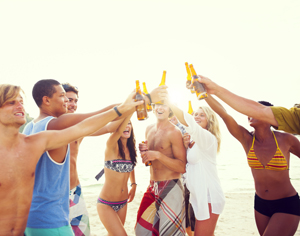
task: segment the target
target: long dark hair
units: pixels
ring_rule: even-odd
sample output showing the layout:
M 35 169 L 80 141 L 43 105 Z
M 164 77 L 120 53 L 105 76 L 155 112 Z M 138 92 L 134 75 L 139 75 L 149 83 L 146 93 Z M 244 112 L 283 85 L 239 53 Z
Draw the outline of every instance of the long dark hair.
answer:
M 135 167 L 137 161 L 136 160 L 136 155 L 137 157 L 136 150 L 136 142 L 134 133 L 133 128 L 131 123 L 131 134 L 129 138 L 127 140 L 127 146 L 129 150 L 131 160 Z M 119 153 L 123 160 L 125 160 L 125 155 L 123 145 L 121 139 L 121 137 L 118 141 Z

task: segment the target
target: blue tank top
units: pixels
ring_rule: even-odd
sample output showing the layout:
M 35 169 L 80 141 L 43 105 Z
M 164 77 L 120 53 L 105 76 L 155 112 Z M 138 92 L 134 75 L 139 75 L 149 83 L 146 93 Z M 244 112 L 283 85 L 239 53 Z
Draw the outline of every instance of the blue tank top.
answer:
M 27 227 L 34 228 L 56 228 L 69 225 L 69 193 L 70 187 L 69 183 L 70 161 L 70 157 L 69 144 L 68 147 L 64 162 L 60 163 L 55 162 L 50 156 L 48 152 L 43 153 L 37 164 L 35 174 L 35 181 L 31 206 L 27 224 Z M 48 123 L 55 117 L 49 116 L 35 123 L 33 121 L 27 124 L 23 132 L 26 135 L 37 133 L 46 130 Z

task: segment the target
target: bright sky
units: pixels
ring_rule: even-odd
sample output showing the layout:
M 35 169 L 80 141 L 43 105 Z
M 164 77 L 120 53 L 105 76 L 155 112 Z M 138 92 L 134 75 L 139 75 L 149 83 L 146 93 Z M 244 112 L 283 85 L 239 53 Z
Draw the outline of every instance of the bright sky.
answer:
M 70 82 L 78 87 L 80 98 L 78 112 L 86 112 L 98 110 L 109 104 L 122 101 L 135 87 L 135 79 L 146 83 L 149 91 L 159 85 L 163 70 L 167 71 L 166 83 L 176 94 L 176 103 L 187 112 L 188 100 L 192 100 L 193 107 L 206 104 L 197 100 L 185 88 L 186 73 L 184 62 L 193 63 L 197 73 L 208 77 L 237 94 L 256 100 L 266 100 L 276 105 L 290 107 L 299 102 L 300 56 L 300 0 L 294 0 L 214 0 L 210 1 L 190 0 L 157 0 L 63 1 L 46 1 L 40 0 L 32 1 L 8 1 L 0 0 L 0 83 L 9 83 L 21 85 L 27 95 L 26 111 L 33 117 L 38 116 L 38 110 L 31 96 L 31 91 L 34 83 L 41 79 L 52 78 L 62 82 Z M 235 111 L 229 110 L 232 115 L 239 116 Z

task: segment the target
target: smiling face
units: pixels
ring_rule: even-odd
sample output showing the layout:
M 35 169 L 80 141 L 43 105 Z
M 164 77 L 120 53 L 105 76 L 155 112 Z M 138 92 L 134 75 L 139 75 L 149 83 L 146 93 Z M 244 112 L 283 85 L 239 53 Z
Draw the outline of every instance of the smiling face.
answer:
M 61 85 L 58 85 L 54 86 L 56 91 L 50 99 L 49 97 L 51 108 L 52 113 L 57 117 L 66 113 L 67 113 L 67 104 L 69 100 L 68 99 L 66 96 L 66 92 L 65 91 Z
M 154 113 L 159 121 L 160 120 L 168 119 L 170 114 L 170 109 L 167 105 L 163 104 L 155 104 L 154 109 Z
M 207 122 L 207 117 L 203 110 L 200 107 L 193 115 L 195 120 L 202 128 L 207 129 L 208 121 Z
M 121 136 L 121 138 L 129 139 L 131 135 L 132 127 L 132 125 L 130 121 L 129 121 L 126 127 Z
M 66 92 L 66 95 L 68 99 L 67 107 L 68 111 L 66 112 L 70 113 L 74 113 L 77 109 L 78 95 L 76 93 L 69 91 L 71 92 Z
M 21 95 L 19 93 L 19 95 L 5 102 L 0 109 L 0 123 L 6 126 L 12 125 L 17 127 L 18 128 L 24 124 L 26 123 L 25 112 L 24 106 L 23 103 L 23 99 Z

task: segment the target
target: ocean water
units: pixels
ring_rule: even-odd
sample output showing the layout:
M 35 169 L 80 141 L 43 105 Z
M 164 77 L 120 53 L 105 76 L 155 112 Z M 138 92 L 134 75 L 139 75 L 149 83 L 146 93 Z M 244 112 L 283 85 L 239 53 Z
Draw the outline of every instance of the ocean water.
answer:
M 240 143 L 230 136 L 225 136 L 222 140 L 221 150 L 217 159 L 218 165 L 217 165 L 219 177 L 224 191 L 229 193 L 254 192 L 254 183 L 250 169 L 247 163 L 246 155 Z M 78 159 L 78 171 L 81 185 L 85 187 L 85 192 L 100 192 L 102 186 L 104 182 L 104 175 L 98 182 L 95 178 L 96 174 L 98 174 L 104 165 L 104 153 L 106 140 L 110 136 L 107 134 L 100 137 L 86 137 L 83 141 L 80 148 Z M 138 163 L 135 169 L 135 175 L 138 186 L 137 191 L 145 191 L 149 183 L 150 176 L 149 167 L 144 166 L 138 152 L 138 158 L 137 156 Z M 291 181 L 295 189 L 300 193 L 300 159 L 291 154 L 290 161 L 290 175 Z M 141 135 L 136 138 L 138 142 L 142 141 L 142 137 Z

